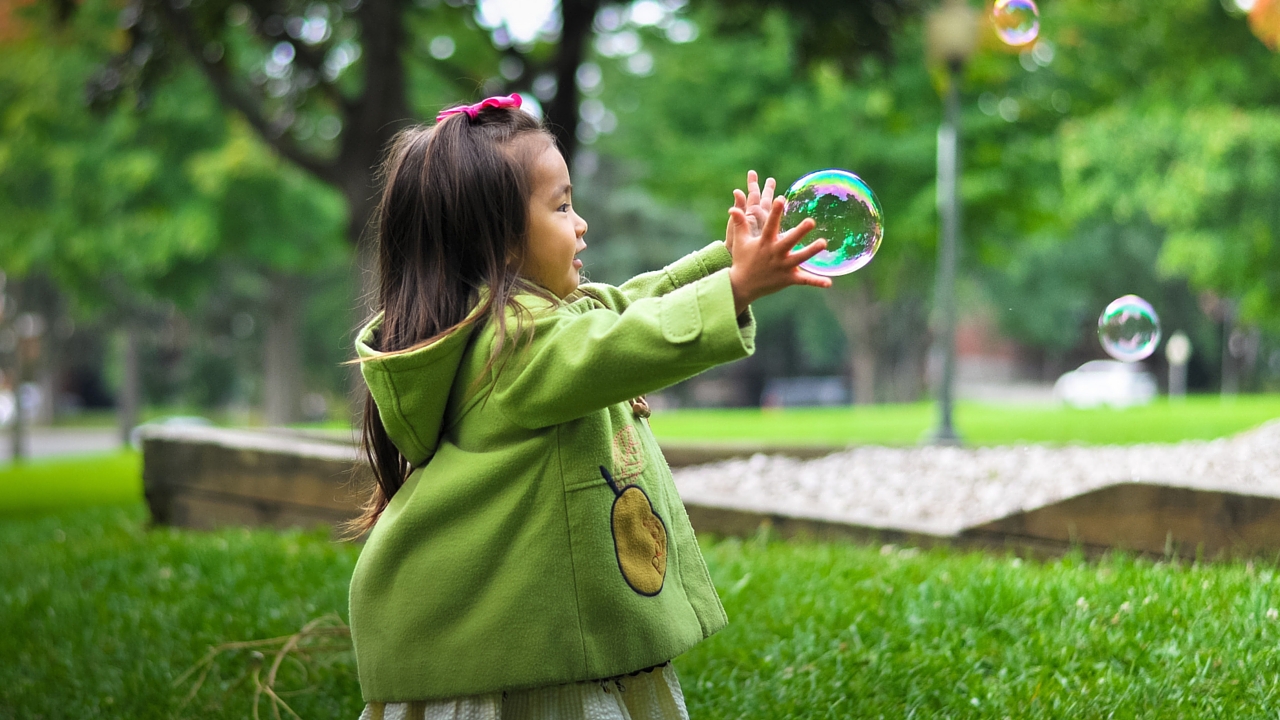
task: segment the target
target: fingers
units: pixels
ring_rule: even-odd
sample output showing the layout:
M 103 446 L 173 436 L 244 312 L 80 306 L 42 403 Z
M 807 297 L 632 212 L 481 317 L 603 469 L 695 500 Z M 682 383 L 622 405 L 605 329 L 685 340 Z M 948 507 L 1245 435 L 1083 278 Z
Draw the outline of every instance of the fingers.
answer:
M 748 197 L 739 189 L 733 189 L 734 203 L 734 207 L 741 209 L 746 209 L 748 206 Z
M 796 245 L 803 241 L 804 237 L 816 227 L 816 222 L 810 218 L 805 218 L 800 224 L 784 233 L 778 240 L 790 247 Z
M 785 205 L 781 198 L 776 198 L 770 207 L 769 214 L 762 231 L 762 237 L 773 239 L 777 239 L 779 229 Z M 802 227 L 807 221 L 812 229 L 812 223 L 811 219 L 807 219 L 801 223 Z
M 827 243 L 825 239 L 818 239 L 801 249 L 790 253 L 787 258 L 795 265 L 799 265 L 807 261 L 826 249 Z
M 830 288 L 833 283 L 832 279 L 824 276 L 817 275 L 799 268 L 797 268 L 796 273 L 793 277 L 793 284 L 823 288 Z
M 758 205 L 764 207 L 771 206 L 776 190 L 776 180 L 771 177 L 766 180 L 762 188 L 759 182 L 758 173 L 754 170 L 748 170 L 748 186 L 747 203 L 748 207 Z
M 747 217 L 743 209 L 736 206 L 729 209 L 730 220 L 729 223 L 731 227 L 738 231 L 745 231 L 748 227 L 748 222 Z

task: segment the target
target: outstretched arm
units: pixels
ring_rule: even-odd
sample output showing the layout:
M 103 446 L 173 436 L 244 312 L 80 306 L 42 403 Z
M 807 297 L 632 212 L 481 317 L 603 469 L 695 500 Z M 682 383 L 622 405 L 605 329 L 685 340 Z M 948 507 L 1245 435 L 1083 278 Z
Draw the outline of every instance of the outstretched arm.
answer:
M 661 296 L 729 267 L 732 259 L 722 242 L 716 241 L 698 251 L 691 253 L 661 269 L 641 274 L 616 287 L 604 284 L 588 283 L 581 286 L 581 292 L 594 298 L 615 312 L 623 312 L 633 303 L 641 299 Z
M 620 313 L 606 308 L 569 307 L 536 317 L 527 346 L 512 346 L 510 357 L 497 363 L 491 399 L 517 426 L 540 428 L 580 418 L 601 408 L 661 389 L 720 364 L 748 356 L 754 349 L 754 324 L 739 325 L 728 270 L 723 270 L 658 297 L 641 298 Z
M 725 242 L 715 242 L 670 264 L 663 269 L 638 275 L 617 287 L 592 283 L 583 286 L 583 290 L 613 310 L 621 312 L 633 302 L 643 298 L 661 296 L 730 266 L 732 262 L 732 235 L 727 229 Z M 747 190 L 733 189 L 734 206 L 746 213 L 753 234 L 758 235 L 763 229 L 774 197 L 775 183 L 774 178 L 767 178 L 762 189 L 755 169 L 747 172 Z

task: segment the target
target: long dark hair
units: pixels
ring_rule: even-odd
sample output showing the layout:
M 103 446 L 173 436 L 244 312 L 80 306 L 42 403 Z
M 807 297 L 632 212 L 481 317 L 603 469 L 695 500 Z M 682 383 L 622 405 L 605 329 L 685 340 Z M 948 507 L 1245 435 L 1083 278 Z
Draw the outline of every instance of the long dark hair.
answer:
M 481 110 L 474 119 L 459 112 L 431 126 L 410 127 L 395 136 L 382 166 L 383 191 L 374 215 L 379 277 L 375 308 L 384 315 L 370 347 L 383 353 L 408 352 L 423 346 L 469 322 L 493 322 L 497 328 L 490 368 L 501 353 L 507 335 L 506 310 L 519 290 L 534 289 L 515 272 L 527 242 L 527 215 L 532 190 L 531 169 L 535 156 L 555 140 L 534 117 L 519 109 L 493 108 Z M 376 481 L 361 516 L 346 524 L 348 534 L 356 537 L 370 530 L 413 469 L 388 436 L 372 396 L 366 389 L 362 425 L 362 451 Z

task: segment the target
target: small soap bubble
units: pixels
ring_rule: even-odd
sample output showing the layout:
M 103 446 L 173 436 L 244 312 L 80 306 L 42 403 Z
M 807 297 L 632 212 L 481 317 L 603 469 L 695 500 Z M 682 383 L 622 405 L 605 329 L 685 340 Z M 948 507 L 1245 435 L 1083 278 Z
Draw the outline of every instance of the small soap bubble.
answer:
M 1001 40 L 1010 46 L 1024 46 L 1034 41 L 1038 36 L 1040 24 L 1038 8 L 1033 0 L 996 0 L 992 12 L 995 29 Z
M 811 173 L 797 180 L 786 193 L 787 200 L 781 226 L 784 231 L 796 227 L 804 218 L 812 218 L 817 225 L 795 249 L 800 249 L 813 240 L 826 239 L 827 248 L 801 266 L 810 272 L 828 277 L 849 274 L 867 265 L 879 249 L 883 235 L 882 211 L 879 203 L 869 186 L 855 174 L 844 170 L 829 169 Z
M 1135 362 L 1146 358 L 1154 352 L 1160 340 L 1160 329 L 1158 315 L 1147 301 L 1135 295 L 1126 295 L 1115 300 L 1109 304 L 1098 319 L 1098 337 L 1105 351 L 1114 358 L 1126 362 Z

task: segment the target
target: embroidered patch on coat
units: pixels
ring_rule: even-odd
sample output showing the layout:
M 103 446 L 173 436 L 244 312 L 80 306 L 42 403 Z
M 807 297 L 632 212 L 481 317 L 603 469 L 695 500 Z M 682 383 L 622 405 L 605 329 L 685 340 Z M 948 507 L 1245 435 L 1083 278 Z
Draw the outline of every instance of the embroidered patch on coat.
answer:
M 641 474 L 644 469 L 644 456 L 639 436 L 634 426 L 626 425 L 613 436 L 613 466 L 618 474 L 618 480 L 626 480 Z
M 619 568 L 624 579 L 635 592 L 647 596 L 657 595 L 663 587 L 667 565 L 667 530 L 660 516 L 655 512 L 647 495 L 638 485 L 630 484 L 620 487 L 605 467 L 600 466 L 602 475 L 615 495 L 611 511 L 611 526 Z

